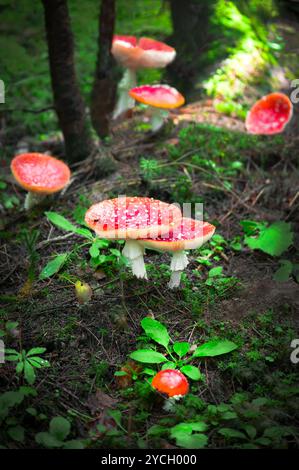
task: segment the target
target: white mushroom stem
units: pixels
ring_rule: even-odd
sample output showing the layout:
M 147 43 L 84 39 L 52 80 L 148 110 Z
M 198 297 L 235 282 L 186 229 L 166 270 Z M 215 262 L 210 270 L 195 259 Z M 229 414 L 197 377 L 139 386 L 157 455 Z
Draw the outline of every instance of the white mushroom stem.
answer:
M 115 119 L 123 113 L 129 109 L 133 108 L 135 104 L 135 101 L 129 94 L 130 89 L 136 87 L 137 82 L 136 79 L 136 71 L 131 69 L 126 69 L 126 70 L 118 86 L 118 100 L 115 109 L 113 113 L 113 119 Z
M 35 206 L 41 203 L 46 196 L 45 194 L 36 193 L 32 192 L 28 192 L 25 198 L 24 205 L 24 209 L 27 211 L 31 209 Z
M 145 249 L 139 244 L 137 240 L 130 239 L 132 240 L 127 240 L 123 249 L 122 253 L 130 262 L 132 271 L 135 276 L 139 278 L 147 279 L 147 275 L 146 271 L 143 257 Z
M 183 251 L 177 251 L 179 252 L 174 252 L 172 258 L 170 268 L 172 272 L 170 280 L 168 284 L 169 288 L 173 289 L 174 288 L 179 287 L 181 278 L 181 274 L 187 266 L 189 262 L 186 253 Z
M 153 107 L 151 119 L 151 123 L 152 131 L 154 132 L 158 132 L 162 127 L 166 118 L 168 117 L 169 113 L 167 110 Z

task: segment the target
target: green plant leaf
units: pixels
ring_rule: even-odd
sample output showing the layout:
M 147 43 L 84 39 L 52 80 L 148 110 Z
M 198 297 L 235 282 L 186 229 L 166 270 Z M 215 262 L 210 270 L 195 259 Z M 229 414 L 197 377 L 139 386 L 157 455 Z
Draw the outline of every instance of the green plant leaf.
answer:
M 68 435 L 70 431 L 71 426 L 69 421 L 62 417 L 58 416 L 53 418 L 50 422 L 49 429 L 50 434 L 56 438 L 58 440 L 63 441 Z
M 191 435 L 193 431 L 202 432 L 206 431 L 207 427 L 206 423 L 199 421 L 197 422 L 186 422 L 180 423 L 177 425 L 171 428 L 170 433 L 170 434 L 172 438 L 176 438 L 182 435 L 187 435 L 187 434 Z
M 172 369 L 176 369 L 176 363 L 174 362 L 169 361 L 169 362 L 164 363 L 161 368 L 163 370 Z
M 39 280 L 43 280 L 57 273 L 61 268 L 67 259 L 68 253 L 66 253 L 58 255 L 47 264 L 43 269 L 39 276 Z
M 11 427 L 10 427 L 7 432 L 10 437 L 15 441 L 19 442 L 23 442 L 24 440 L 24 431 L 25 431 L 23 427 L 19 425 Z
M 168 345 L 170 340 L 168 332 L 166 327 L 158 321 L 153 319 L 149 317 L 145 317 L 141 322 L 141 325 L 148 337 L 150 338 L 159 344 L 167 348 Z
M 215 267 L 211 269 L 210 270 L 208 274 L 209 279 L 210 278 L 220 276 L 222 274 L 223 268 L 222 266 L 217 266 L 219 267 Z
M 161 363 L 167 361 L 167 358 L 162 354 L 158 352 L 152 350 L 140 349 L 130 354 L 130 358 L 139 362 L 156 364 Z
M 202 434 L 197 434 L 187 435 L 182 435 L 176 438 L 176 444 L 181 447 L 185 449 L 199 449 L 203 448 L 207 445 L 208 441 L 208 437 L 206 435 Z
M 190 365 L 186 365 L 182 367 L 181 366 L 180 371 L 185 375 L 193 380 L 199 380 L 203 377 L 200 371 L 197 367 Z
M 76 233 L 78 229 L 78 228 L 61 215 L 55 212 L 46 212 L 45 214 L 50 222 L 59 228 L 60 228 L 66 231 Z
M 61 441 L 55 438 L 55 436 L 54 436 L 48 432 L 41 432 L 36 434 L 35 439 L 36 442 L 41 445 L 48 448 L 58 448 L 62 447 L 63 443 L 63 441 Z
M 222 428 L 218 430 L 218 433 L 222 435 L 227 438 L 236 438 L 243 439 L 247 440 L 247 438 L 243 432 L 234 429 L 228 428 Z
M 16 367 L 16 370 L 17 374 L 21 374 L 23 372 L 24 366 L 24 362 L 19 362 Z
M 288 249 L 293 242 L 293 233 L 291 229 L 291 224 L 287 223 L 283 221 L 279 221 L 274 223 L 268 227 L 261 230 L 259 236 L 255 238 L 251 237 L 245 237 L 245 243 L 252 249 L 258 249 L 272 256 L 279 256 Z
M 36 374 L 35 376 L 34 368 L 27 362 L 29 361 L 25 361 L 24 366 L 24 375 L 27 382 L 31 385 L 35 382 Z
M 44 354 L 42 353 L 46 352 L 46 348 L 42 347 L 36 347 L 31 349 L 27 352 L 26 357 L 29 357 L 35 355 Z
M 34 367 L 39 368 L 46 367 L 50 367 L 50 363 L 46 360 L 37 356 L 36 357 L 32 357 L 28 358 L 28 362 Z
M 198 347 L 195 351 L 193 355 L 193 357 L 210 357 L 217 356 L 219 355 L 228 353 L 234 350 L 239 347 L 236 344 L 231 341 L 225 340 L 212 340 Z
M 78 440 L 68 440 L 63 446 L 64 449 L 84 449 L 85 446 L 84 445 L 82 441 Z
M 173 344 L 173 349 L 176 354 L 181 358 L 187 354 L 190 348 L 190 344 L 187 342 L 177 342 Z
M 293 263 L 288 260 L 280 260 L 280 265 L 281 265 L 275 273 L 274 272 L 273 279 L 276 281 L 282 282 L 286 282 L 289 278 L 293 270 Z

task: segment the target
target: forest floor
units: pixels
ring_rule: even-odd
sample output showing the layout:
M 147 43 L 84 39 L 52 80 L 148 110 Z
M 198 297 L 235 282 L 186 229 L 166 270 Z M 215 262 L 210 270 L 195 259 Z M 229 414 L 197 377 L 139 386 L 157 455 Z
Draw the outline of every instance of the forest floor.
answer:
M 114 158 L 118 169 L 104 179 L 95 178 L 101 160 L 75 167 L 71 185 L 58 198 L 29 213 L 8 208 L 25 197 L 23 192 L 15 185 L 7 172 L 6 188 L 1 191 L 2 216 L 0 260 L 1 270 L 1 295 L 0 326 L 6 346 L 21 351 L 36 347 L 46 347 L 45 356 L 51 367 L 38 369 L 33 395 L 26 396 L 22 403 L 12 407 L 1 432 L 2 444 L 8 447 L 35 447 L 35 433 L 47 430 L 49 420 L 55 416 L 63 416 L 71 422 L 71 436 L 89 447 L 124 447 L 166 448 L 199 445 L 170 432 L 178 423 L 205 422 L 208 447 L 298 447 L 298 365 L 291 362 L 291 341 L 298 337 L 299 288 L 295 260 L 296 234 L 292 246 L 280 256 L 272 256 L 247 244 L 248 236 L 258 236 L 262 224 L 272 224 L 278 221 L 292 222 L 291 231 L 298 234 L 298 176 L 296 168 L 298 137 L 290 131 L 276 138 L 246 135 L 243 122 L 215 112 L 211 102 L 207 100 L 187 106 L 172 116 L 168 125 L 157 137 L 148 133 L 143 113 L 115 126 L 112 139 L 105 144 L 104 152 Z M 70 232 L 65 232 L 51 224 L 44 211 L 55 211 L 77 225 L 82 224 L 85 211 L 91 204 L 121 194 L 153 197 L 169 202 L 204 202 L 204 219 L 216 225 L 216 234 L 210 243 L 189 255 L 190 263 L 183 276 L 181 289 L 167 289 L 169 257 L 149 250 L 146 255 L 149 281 L 138 280 L 121 264 L 118 252 L 121 244 L 112 242 L 102 248 L 98 257 L 91 259 L 88 240 Z M 163 398 L 153 392 L 143 372 L 145 368 L 128 360 L 128 355 L 147 340 L 141 334 L 140 320 L 149 315 L 166 325 L 172 339 L 199 345 L 213 337 L 234 341 L 239 348 L 229 355 L 197 360 L 203 378 L 192 382 L 189 395 L 175 404 L 170 412 L 163 409 Z M 15 374 L 15 362 L 7 362 L 0 369 L 0 386 L 3 392 L 27 384 L 21 374 Z M 39 273 L 54 255 L 69 253 L 58 274 L 40 280 Z M 94 292 L 87 305 L 79 305 L 73 284 L 79 279 L 89 284 Z M 61 144 L 53 140 L 34 149 L 61 155 Z M 281 282 L 274 273 L 287 262 L 291 268 Z M 19 426 L 25 429 L 25 437 L 10 431 Z M 124 366 L 127 376 L 113 375 Z M 10 329 L 6 322 L 18 322 Z

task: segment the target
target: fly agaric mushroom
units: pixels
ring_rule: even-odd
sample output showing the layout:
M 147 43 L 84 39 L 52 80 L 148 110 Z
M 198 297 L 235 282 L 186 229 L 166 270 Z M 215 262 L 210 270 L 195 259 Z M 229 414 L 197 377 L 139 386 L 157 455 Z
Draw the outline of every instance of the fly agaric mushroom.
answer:
M 152 387 L 161 393 L 167 395 L 168 398 L 174 397 L 177 398 L 181 397 L 187 394 L 189 390 L 189 385 L 188 381 L 184 375 L 178 370 L 170 369 L 162 370 L 155 375 L 152 381 Z
M 157 132 L 162 127 L 164 120 L 168 115 L 168 110 L 182 106 L 185 102 L 184 97 L 174 88 L 167 85 L 159 84 L 155 85 L 145 85 L 133 88 L 129 92 L 130 96 L 136 100 L 149 106 L 153 107 L 151 121 L 152 132 Z
M 200 247 L 211 238 L 215 231 L 215 227 L 209 223 L 189 218 L 183 218 L 179 227 L 175 227 L 167 236 L 163 235 L 155 238 L 147 239 L 143 239 L 138 242 L 146 248 L 148 248 L 163 252 L 173 253 L 170 267 L 172 272 L 169 284 L 168 284 L 170 288 L 178 287 L 180 283 L 181 274 L 188 264 L 188 259 L 184 250 L 196 249 Z
M 45 196 L 58 192 L 64 188 L 69 182 L 71 174 L 68 166 L 63 162 L 54 157 L 39 153 L 24 153 L 14 157 L 11 163 L 11 170 L 14 177 L 21 187 L 28 191 L 25 199 L 24 208 L 28 210 L 43 200 Z
M 246 119 L 245 125 L 248 132 L 252 134 L 259 134 L 270 135 L 283 132 L 285 127 L 292 117 L 293 110 L 293 106 L 289 98 L 285 94 L 279 93 L 272 93 L 263 97 L 258 101 L 254 105 L 248 113 Z
M 103 201 L 92 206 L 87 212 L 85 216 L 85 221 L 88 226 L 93 229 L 100 238 L 119 239 L 124 239 L 126 242 L 122 254 L 130 260 L 133 274 L 139 278 L 147 278 L 143 257 L 144 249 L 138 242 L 139 238 L 155 237 L 167 233 L 180 224 L 181 218 L 181 211 L 177 206 L 168 204 L 151 198 L 141 197 L 124 197 L 126 196 Z
M 161 68 L 165 67 L 174 60 L 176 53 L 175 49 L 161 42 L 148 38 L 142 38 L 138 41 L 135 36 L 123 36 L 115 35 L 112 44 L 112 53 L 115 58 L 122 66 L 127 69 L 119 85 L 119 98 L 113 116 L 114 120 L 125 111 L 134 107 L 134 100 L 128 94 L 129 90 L 136 85 L 136 70 L 143 68 Z

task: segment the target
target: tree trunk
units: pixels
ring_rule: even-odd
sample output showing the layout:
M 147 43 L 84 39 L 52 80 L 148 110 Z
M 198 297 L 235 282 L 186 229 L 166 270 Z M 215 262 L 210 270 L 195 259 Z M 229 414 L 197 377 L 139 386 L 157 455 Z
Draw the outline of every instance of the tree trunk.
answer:
M 185 93 L 192 87 L 200 66 L 201 53 L 208 47 L 210 38 L 209 30 L 210 24 L 209 20 L 215 4 L 213 0 L 170 0 L 171 15 L 173 28 L 173 33 L 169 40 L 170 44 L 176 49 L 177 53 L 176 60 L 168 66 L 167 70 L 172 83 Z
M 111 51 L 112 41 L 114 32 L 115 16 L 115 0 L 102 0 L 99 18 L 98 54 L 97 59 L 96 71 L 91 98 L 91 117 L 94 128 L 100 137 L 106 137 L 109 133 L 109 128 L 110 118 L 114 107 L 116 92 L 116 84 L 114 78 L 114 60 Z
M 85 159 L 90 154 L 93 149 L 92 141 L 87 123 L 84 103 L 78 86 L 74 62 L 74 44 L 68 9 L 67 0 L 42 0 L 44 9 L 46 33 L 48 46 L 51 79 L 54 98 L 54 102 L 60 126 L 63 133 L 67 160 L 73 163 Z

